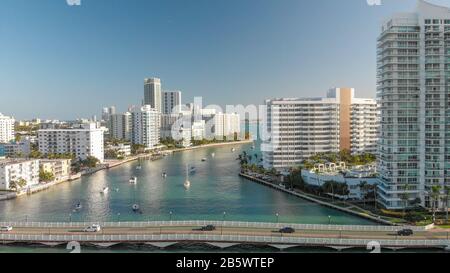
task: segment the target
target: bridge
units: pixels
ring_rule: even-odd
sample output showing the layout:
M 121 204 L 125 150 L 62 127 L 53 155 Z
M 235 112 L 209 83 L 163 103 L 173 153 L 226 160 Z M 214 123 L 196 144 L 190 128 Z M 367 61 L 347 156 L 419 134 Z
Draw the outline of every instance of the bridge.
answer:
M 450 246 L 449 233 L 436 230 L 428 230 L 424 227 L 373 226 L 355 225 L 323 225 L 301 224 L 243 222 L 219 221 L 155 221 L 153 222 L 77 222 L 73 223 L 55 222 L 2 222 L 0 226 L 12 226 L 14 230 L 0 233 L 0 244 L 11 244 L 15 243 L 36 244 L 55 246 L 75 241 L 83 245 L 91 245 L 99 247 L 109 247 L 124 243 L 150 245 L 161 248 L 169 247 L 178 243 L 202 243 L 221 248 L 226 248 L 241 244 L 270 246 L 281 250 L 296 247 L 328 247 L 340 250 L 348 248 L 365 248 L 369 245 L 388 249 L 421 248 L 438 248 L 448 250 Z M 99 233 L 87 233 L 82 230 L 93 224 L 98 224 L 103 228 Z M 414 230 L 414 235 L 406 237 L 398 236 L 397 231 L 406 228 Z M 297 232 L 290 234 L 282 234 L 277 231 L 284 227 L 293 227 Z M 215 231 L 203 231 L 195 230 L 207 225 L 217 226 Z

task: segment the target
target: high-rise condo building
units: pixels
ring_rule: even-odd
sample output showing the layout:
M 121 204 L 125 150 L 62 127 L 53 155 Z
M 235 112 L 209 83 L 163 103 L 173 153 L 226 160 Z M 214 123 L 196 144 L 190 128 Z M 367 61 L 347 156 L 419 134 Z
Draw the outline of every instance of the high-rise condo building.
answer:
M 394 15 L 383 23 L 378 42 L 378 95 L 381 106 L 381 128 L 379 154 L 379 165 L 380 179 L 378 195 L 378 202 L 388 209 L 400 209 L 411 206 L 420 205 L 430 208 L 432 204 L 430 195 L 433 186 L 440 186 L 442 195 L 446 186 L 450 185 L 450 9 L 438 6 L 419 0 L 416 11 L 412 13 L 403 13 Z M 435 205 L 442 205 L 440 201 L 436 201 Z
M 158 78 L 146 78 L 144 81 L 144 105 L 150 105 L 151 108 L 156 109 L 160 114 L 162 111 L 162 107 L 161 80 Z
M 38 130 L 38 142 L 39 150 L 43 155 L 56 154 L 73 154 L 78 159 L 85 160 L 88 156 L 92 156 L 98 159 L 102 162 L 104 161 L 104 129 L 98 127 L 96 123 L 88 123 L 86 124 L 82 124 L 77 127 L 65 129 L 44 129 Z
M 161 116 L 160 112 L 153 108 L 149 105 L 145 105 L 141 107 L 136 107 L 132 112 L 132 144 L 138 144 L 143 145 L 148 148 L 153 148 L 160 144 L 160 122 Z
M 130 112 L 124 112 L 126 113 L 119 114 L 115 114 L 110 116 L 109 127 L 109 131 L 110 136 L 114 139 L 125 140 L 131 140 L 131 129 L 132 125 L 131 114 Z
M 240 133 L 240 118 L 239 114 L 235 113 L 216 113 L 213 117 L 213 128 L 211 129 L 213 137 L 217 139 L 222 139 L 233 140 L 236 136 L 239 137 Z M 208 108 L 204 111 L 209 110 Z M 208 134 L 208 132 L 205 133 Z
M 14 127 L 15 119 L 11 117 L 5 116 L 0 113 L 0 143 L 7 143 L 15 139 Z
M 166 91 L 162 92 L 162 113 L 165 114 L 176 114 L 181 112 L 181 92 L 179 91 Z
M 315 98 L 293 99 L 285 98 L 266 100 L 267 116 L 264 122 L 267 133 L 263 137 L 265 138 L 262 147 L 264 168 L 274 168 L 280 171 L 288 171 L 291 167 L 296 167 L 304 160 L 317 153 L 336 152 L 347 150 L 353 153 L 373 153 L 377 151 L 376 145 L 378 138 L 378 110 L 376 100 L 355 98 L 353 88 L 332 88 L 328 93 L 326 98 Z

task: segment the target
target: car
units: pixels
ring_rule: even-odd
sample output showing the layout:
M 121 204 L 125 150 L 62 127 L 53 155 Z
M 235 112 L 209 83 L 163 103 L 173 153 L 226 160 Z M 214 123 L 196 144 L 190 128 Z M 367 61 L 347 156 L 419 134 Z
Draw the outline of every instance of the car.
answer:
M 202 231 L 212 231 L 216 230 L 216 227 L 213 225 L 206 225 L 208 226 L 204 226 L 199 229 Z
M 95 224 L 93 225 L 92 225 L 84 229 L 84 232 L 97 232 L 101 231 L 101 229 L 100 225 Z
M 295 233 L 295 229 L 290 227 L 285 227 L 281 229 L 278 231 L 281 233 Z
M 0 231 L 3 232 L 9 232 L 13 230 L 13 227 L 11 226 L 2 226 L 1 228 L 0 226 Z
M 397 233 L 398 236 L 412 236 L 414 234 L 413 230 L 409 229 L 401 229 L 403 230 L 399 230 Z

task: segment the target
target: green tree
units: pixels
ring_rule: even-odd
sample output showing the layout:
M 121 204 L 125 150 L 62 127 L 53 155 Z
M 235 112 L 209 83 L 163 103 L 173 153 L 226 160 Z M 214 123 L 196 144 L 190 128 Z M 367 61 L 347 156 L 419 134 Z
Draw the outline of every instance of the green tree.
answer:
M 11 190 L 18 191 L 20 190 L 27 185 L 27 181 L 25 179 L 21 178 L 17 179 L 19 180 L 14 180 L 10 182 L 10 186 L 9 186 Z
M 48 172 L 41 170 L 40 169 L 39 175 L 40 181 L 45 182 L 49 182 L 54 180 L 55 178 L 54 174 L 52 172 Z
M 431 189 L 430 197 L 432 204 L 432 211 L 433 223 L 436 223 L 436 213 L 437 207 L 436 209 L 436 204 L 438 201 L 440 196 L 441 186 L 437 185 L 433 185 Z
M 85 160 L 82 161 L 82 165 L 89 168 L 95 168 L 100 161 L 96 158 L 92 156 L 88 156 Z

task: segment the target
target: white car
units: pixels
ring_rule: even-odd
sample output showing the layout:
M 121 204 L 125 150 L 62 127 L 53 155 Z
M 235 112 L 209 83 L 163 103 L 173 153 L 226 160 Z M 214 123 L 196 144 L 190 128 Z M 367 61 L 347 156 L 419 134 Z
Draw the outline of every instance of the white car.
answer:
M 93 225 L 88 227 L 84 229 L 84 232 L 97 232 L 101 231 L 101 229 L 100 225 L 95 224 Z
M 9 232 L 13 230 L 13 227 L 11 226 L 2 226 L 4 227 L 0 227 L 0 231 L 5 232 Z

